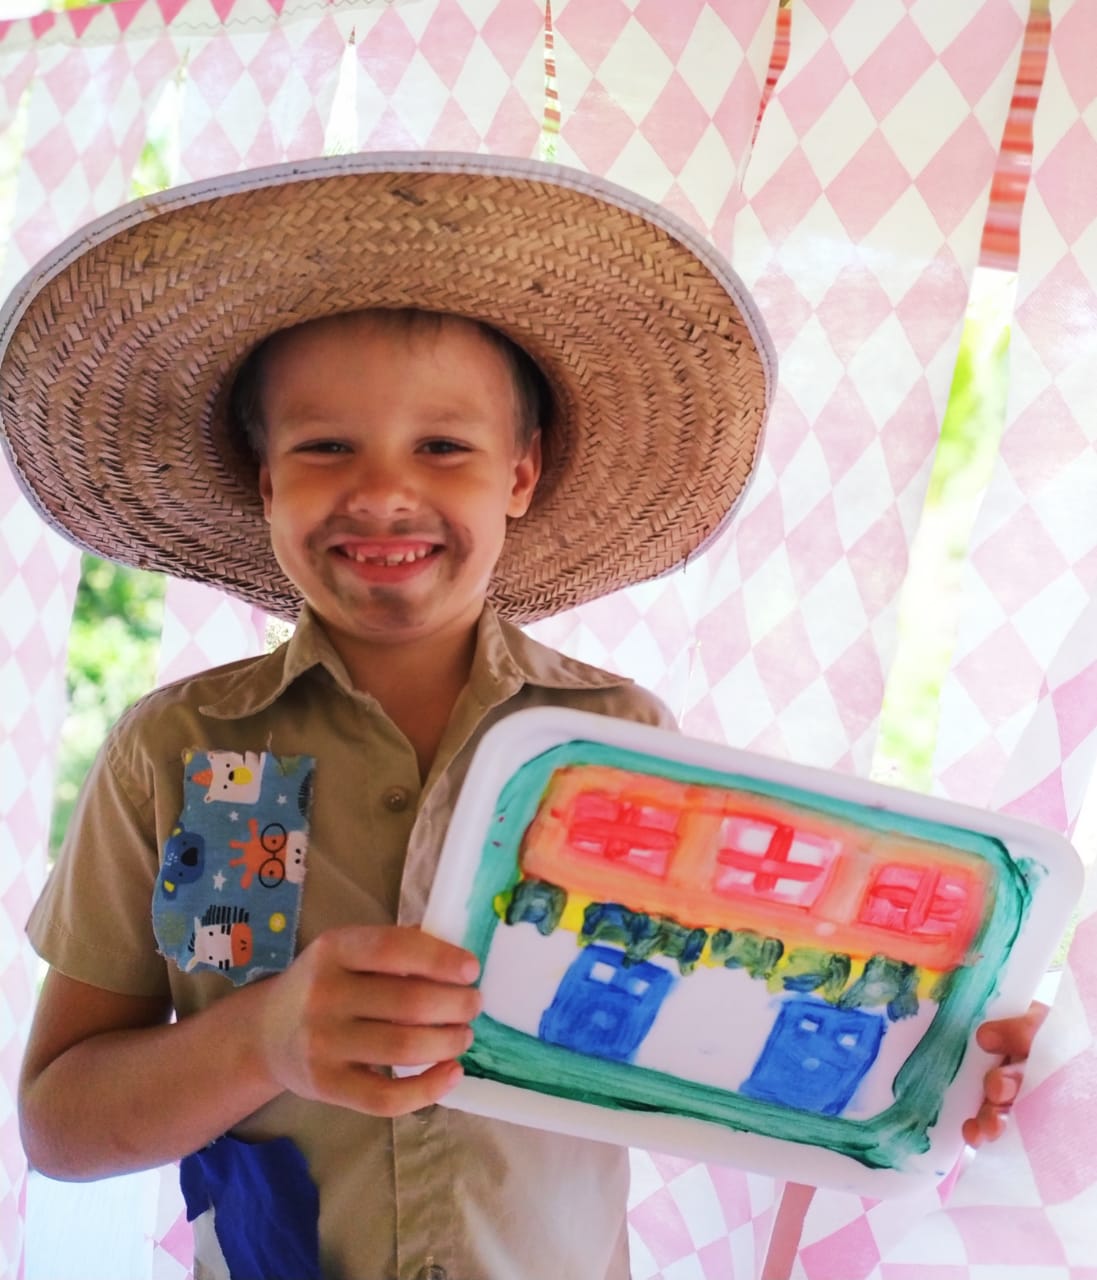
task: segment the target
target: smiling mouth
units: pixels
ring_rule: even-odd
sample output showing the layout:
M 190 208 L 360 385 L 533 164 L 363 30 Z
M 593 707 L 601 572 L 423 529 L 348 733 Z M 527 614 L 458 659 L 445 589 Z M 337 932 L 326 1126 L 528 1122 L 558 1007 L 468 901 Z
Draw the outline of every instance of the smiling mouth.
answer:
M 335 552 L 357 565 L 379 568 L 396 568 L 416 565 L 439 553 L 443 549 L 438 544 L 426 542 L 405 543 L 401 545 L 366 545 L 359 543 L 344 543 L 333 548 Z
M 371 553 L 361 549 L 345 548 L 341 550 L 343 554 L 357 563 L 393 566 L 413 563 L 422 560 L 435 553 L 436 548 L 428 547 L 419 550 L 385 554 Z

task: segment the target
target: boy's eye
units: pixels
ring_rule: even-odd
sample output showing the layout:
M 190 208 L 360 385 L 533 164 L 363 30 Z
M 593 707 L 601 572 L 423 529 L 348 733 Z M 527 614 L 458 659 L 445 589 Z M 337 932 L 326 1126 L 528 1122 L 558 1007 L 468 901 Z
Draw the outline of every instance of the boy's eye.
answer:
M 308 454 L 337 454 L 349 451 L 349 446 L 344 442 L 337 440 L 320 439 L 305 441 L 296 446 L 293 452 Z
M 451 454 L 468 452 L 468 446 L 458 441 L 447 439 L 426 440 L 421 447 L 422 451 L 435 456 L 443 456 Z

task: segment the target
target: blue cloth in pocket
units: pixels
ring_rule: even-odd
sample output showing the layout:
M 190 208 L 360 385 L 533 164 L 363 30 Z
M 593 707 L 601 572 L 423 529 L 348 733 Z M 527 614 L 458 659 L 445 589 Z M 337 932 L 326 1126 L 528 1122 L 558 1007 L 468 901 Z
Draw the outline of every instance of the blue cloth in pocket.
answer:
M 213 1207 L 215 1233 L 233 1280 L 321 1280 L 319 1257 L 319 1196 L 302 1153 L 289 1137 L 251 1144 L 226 1135 L 209 1146 L 181 1160 L 179 1176 L 189 1222 Z

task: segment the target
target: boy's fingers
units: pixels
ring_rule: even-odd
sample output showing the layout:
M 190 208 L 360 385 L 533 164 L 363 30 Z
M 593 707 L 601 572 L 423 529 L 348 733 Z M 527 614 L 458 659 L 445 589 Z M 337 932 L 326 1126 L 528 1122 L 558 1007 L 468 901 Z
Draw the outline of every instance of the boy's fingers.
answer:
M 987 1022 L 979 1028 L 976 1038 L 979 1046 L 988 1052 L 998 1054 L 1010 1060 L 1023 1060 L 1028 1057 L 1034 1037 L 1048 1015 L 1049 1006 L 1035 1000 L 1024 1015 Z
M 1024 1077 L 1020 1071 L 1006 1068 L 996 1068 L 987 1073 L 984 1084 L 985 1102 L 995 1107 L 1007 1108 L 1016 1100 Z
M 429 1027 L 395 1026 L 389 1023 L 364 1021 L 347 1026 L 341 1031 L 337 1047 L 341 1061 L 368 1067 L 385 1067 L 394 1066 L 415 1067 L 455 1059 L 471 1047 L 473 1036 L 468 1026 Z
M 341 1013 L 350 1018 L 405 1025 L 434 1026 L 469 1024 L 480 1014 L 482 1005 L 481 993 L 474 987 L 444 983 L 421 978 L 372 973 L 365 981 L 363 975 L 357 973 L 346 976 L 341 997 Z
M 984 1102 L 975 1118 L 965 1121 L 962 1127 L 962 1136 L 969 1146 L 978 1147 L 987 1141 L 993 1141 L 999 1138 L 1005 1130 L 1006 1120 L 1006 1111 Z
M 345 1074 L 322 1100 L 375 1116 L 390 1117 L 411 1113 L 436 1103 L 455 1087 L 464 1074 L 459 1063 L 451 1059 L 434 1065 L 416 1075 L 391 1076 L 382 1069 L 364 1066 Z
M 400 927 L 349 926 L 331 932 L 328 936 L 342 966 L 350 971 L 419 976 L 441 982 L 467 984 L 476 980 L 480 970 L 479 961 L 471 952 L 415 928 Z
M 454 1061 L 440 1062 L 415 1076 L 392 1077 L 363 1068 L 356 1075 L 352 1088 L 342 1097 L 336 1100 L 340 1105 L 347 1106 L 371 1115 L 386 1117 L 405 1115 L 436 1103 L 454 1088 L 464 1075 L 460 1064 Z
M 965 1142 L 974 1147 L 996 1139 L 1004 1132 L 1010 1110 L 1021 1089 L 1024 1077 L 1023 1064 L 1029 1054 L 1035 1036 L 1048 1014 L 1049 1007 L 1035 1000 L 1024 1015 L 991 1021 L 979 1027 L 975 1040 L 984 1051 L 1002 1056 L 1004 1062 L 988 1071 L 984 1078 L 984 1099 L 976 1115 L 962 1124 L 962 1134 Z

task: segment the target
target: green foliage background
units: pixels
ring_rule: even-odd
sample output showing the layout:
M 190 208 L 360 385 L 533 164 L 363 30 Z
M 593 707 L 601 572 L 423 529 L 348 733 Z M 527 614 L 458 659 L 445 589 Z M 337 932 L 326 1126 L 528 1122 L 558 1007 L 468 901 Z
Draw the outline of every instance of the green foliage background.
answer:
M 61 737 L 50 838 L 51 854 L 57 854 L 81 785 L 111 725 L 131 703 L 148 691 L 155 683 L 166 579 L 84 555 L 70 633 L 66 679 L 68 713 Z
M 873 776 L 917 790 L 930 789 L 941 689 L 950 665 L 961 605 L 961 578 L 973 526 L 996 459 L 1005 418 L 1009 373 L 1010 328 L 1016 277 L 999 271 L 976 271 L 921 521 L 911 549 L 911 560 L 900 607 L 898 647 L 885 692 Z

